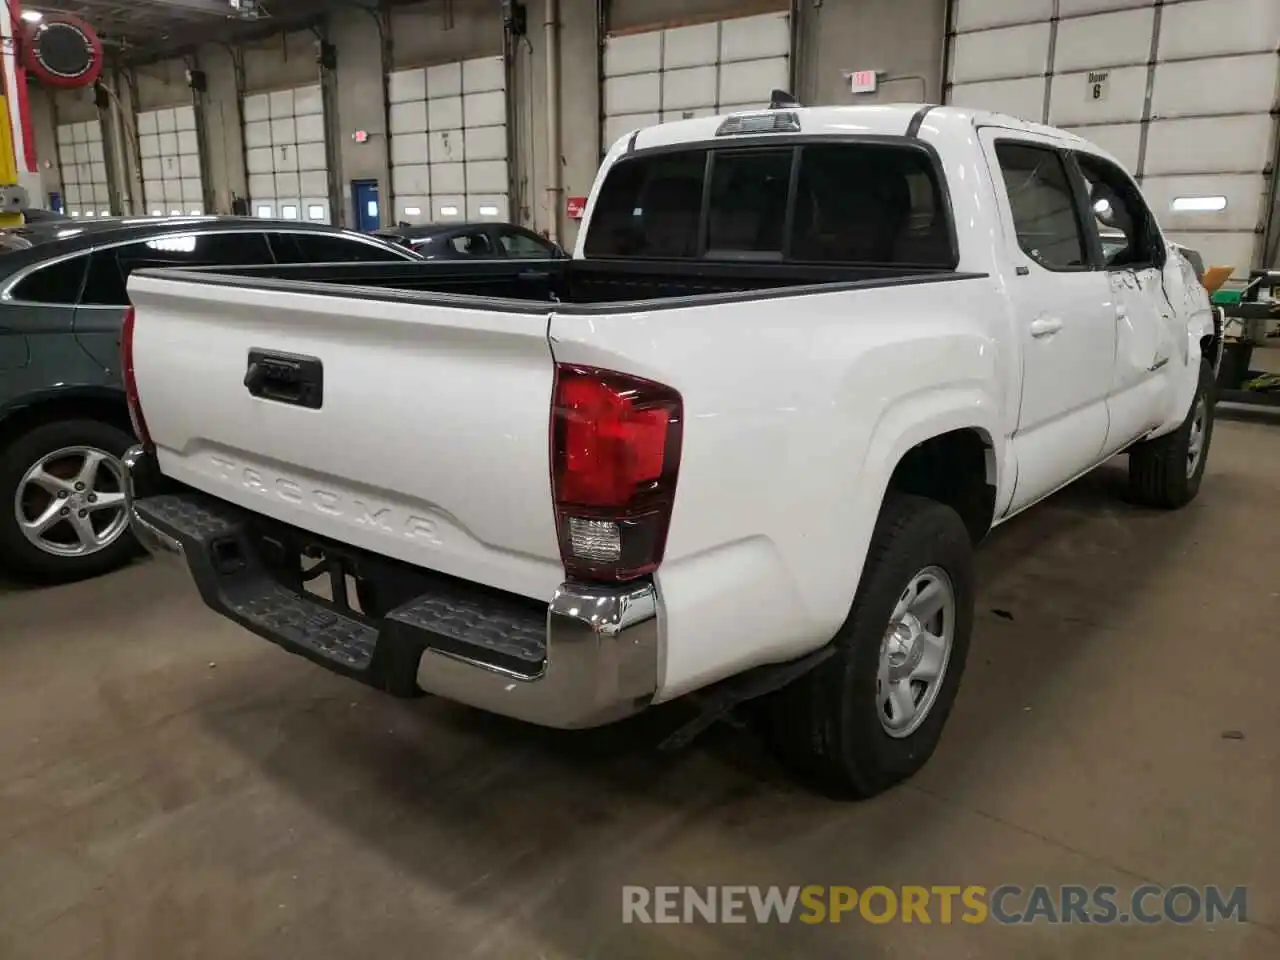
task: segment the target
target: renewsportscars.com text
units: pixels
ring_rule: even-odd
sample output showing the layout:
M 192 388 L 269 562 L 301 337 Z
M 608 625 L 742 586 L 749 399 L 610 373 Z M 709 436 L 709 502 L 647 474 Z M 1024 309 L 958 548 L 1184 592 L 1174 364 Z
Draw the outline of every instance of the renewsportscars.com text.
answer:
M 622 918 L 624 923 L 837 923 L 841 922 L 943 924 L 1130 924 L 1242 922 L 1247 921 L 1247 888 L 1143 885 L 1124 895 L 1114 886 L 1063 885 L 1059 887 L 1003 885 L 995 887 L 947 885 L 887 887 L 812 886 L 732 886 L 624 886 L 622 890 Z

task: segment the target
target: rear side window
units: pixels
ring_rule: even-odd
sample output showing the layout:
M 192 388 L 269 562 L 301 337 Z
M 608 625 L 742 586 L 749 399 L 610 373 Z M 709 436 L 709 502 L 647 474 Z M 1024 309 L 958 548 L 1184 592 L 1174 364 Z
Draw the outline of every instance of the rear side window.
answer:
M 1071 182 L 1061 155 L 1055 149 L 1022 143 L 1002 142 L 996 144 L 996 154 L 1008 195 L 1018 245 L 1029 257 L 1050 271 L 1088 268 L 1085 239 Z
M 32 303 L 53 304 L 75 304 L 79 298 L 89 257 L 83 255 L 74 257 L 37 269 L 14 286 L 11 295 L 14 299 Z
M 124 306 L 128 304 L 126 285 L 131 272 L 139 269 L 165 267 L 228 266 L 271 263 L 270 252 L 262 233 L 238 232 L 167 235 L 98 251 L 92 254 L 81 303 L 93 305 Z
M 949 210 L 930 155 L 912 145 L 846 142 L 782 147 L 726 147 L 710 151 L 696 150 L 642 156 L 618 162 L 608 175 L 595 205 L 584 248 L 587 257 L 630 257 L 672 259 L 751 260 L 953 268 L 956 262 Z
M 270 235 L 277 262 L 284 264 L 354 262 L 401 261 L 405 258 L 391 250 L 376 244 L 339 235 L 318 233 L 284 233 Z

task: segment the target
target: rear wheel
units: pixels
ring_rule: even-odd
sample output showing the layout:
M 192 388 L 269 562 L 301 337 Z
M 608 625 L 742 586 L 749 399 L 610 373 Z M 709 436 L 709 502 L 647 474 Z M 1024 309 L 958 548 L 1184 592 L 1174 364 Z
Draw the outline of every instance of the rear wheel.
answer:
M 129 434 L 111 425 L 90 419 L 41 424 L 22 435 L 0 454 L 0 561 L 13 576 L 33 581 L 64 582 L 98 575 L 123 565 L 137 550 L 129 530 L 122 456 L 133 441 Z
M 854 797 L 869 797 L 912 775 L 925 764 L 938 744 L 963 674 L 972 628 L 974 600 L 971 539 L 961 519 L 951 508 L 924 498 L 891 493 L 880 516 L 851 613 L 834 640 L 835 654 L 794 684 L 775 695 L 767 720 L 772 738 L 782 758 L 831 792 Z
M 1206 467 L 1215 414 L 1215 385 L 1212 369 L 1207 361 L 1202 361 L 1196 393 L 1184 422 L 1174 432 L 1137 445 L 1131 449 L 1129 465 L 1129 496 L 1132 501 L 1146 505 L 1168 509 L 1184 506 L 1197 495 Z

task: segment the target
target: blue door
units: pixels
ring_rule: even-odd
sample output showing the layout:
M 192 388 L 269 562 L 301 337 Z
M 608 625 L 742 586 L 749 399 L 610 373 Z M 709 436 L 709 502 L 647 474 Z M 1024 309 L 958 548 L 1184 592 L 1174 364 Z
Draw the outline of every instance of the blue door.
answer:
M 365 179 L 351 181 L 351 193 L 354 210 L 354 221 L 356 229 L 361 232 L 370 232 L 378 229 L 381 225 L 378 191 L 378 183 L 376 179 Z
M 61 192 L 52 192 L 48 193 L 49 210 L 60 214 L 65 212 L 63 206 Z

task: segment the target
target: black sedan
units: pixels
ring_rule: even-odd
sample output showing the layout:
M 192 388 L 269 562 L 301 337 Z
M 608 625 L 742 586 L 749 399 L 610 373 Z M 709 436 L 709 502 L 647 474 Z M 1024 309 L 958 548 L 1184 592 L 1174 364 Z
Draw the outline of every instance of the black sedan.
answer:
M 121 455 L 133 443 L 118 358 L 119 329 L 128 304 L 126 282 L 131 272 L 144 267 L 420 260 L 413 252 L 357 232 L 301 222 L 227 217 L 49 220 L 4 231 L 0 248 L 0 567 L 18 577 L 48 581 L 70 580 L 107 571 L 126 561 L 133 549 L 127 529 Z
M 374 236 L 411 249 L 426 259 L 548 259 L 565 257 L 566 253 L 558 245 L 523 227 L 509 223 L 475 222 L 471 223 L 402 224 L 374 232 Z

